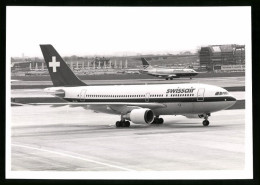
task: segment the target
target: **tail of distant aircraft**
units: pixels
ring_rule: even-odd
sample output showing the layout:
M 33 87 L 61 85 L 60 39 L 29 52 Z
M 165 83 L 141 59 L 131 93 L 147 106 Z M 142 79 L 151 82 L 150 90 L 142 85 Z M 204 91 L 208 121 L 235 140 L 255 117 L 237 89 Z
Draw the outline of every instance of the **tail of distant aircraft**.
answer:
M 146 59 L 145 58 L 141 58 L 143 67 L 145 69 L 152 68 L 152 66 L 150 66 L 150 65 Z
M 40 45 L 44 58 L 45 62 L 52 80 L 54 86 L 85 86 L 86 84 L 76 77 L 74 73 L 72 71 L 57 52 L 52 45 Z

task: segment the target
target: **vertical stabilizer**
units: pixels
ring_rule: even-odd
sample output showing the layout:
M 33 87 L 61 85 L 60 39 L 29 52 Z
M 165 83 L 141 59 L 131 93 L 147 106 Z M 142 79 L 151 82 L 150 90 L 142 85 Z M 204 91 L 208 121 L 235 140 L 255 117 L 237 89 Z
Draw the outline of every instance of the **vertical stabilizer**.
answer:
M 143 67 L 145 69 L 151 69 L 152 67 L 145 58 L 141 58 Z
M 54 86 L 85 86 L 86 84 L 79 79 L 77 77 L 68 66 L 57 52 L 52 45 L 40 45 L 46 65 L 52 80 Z

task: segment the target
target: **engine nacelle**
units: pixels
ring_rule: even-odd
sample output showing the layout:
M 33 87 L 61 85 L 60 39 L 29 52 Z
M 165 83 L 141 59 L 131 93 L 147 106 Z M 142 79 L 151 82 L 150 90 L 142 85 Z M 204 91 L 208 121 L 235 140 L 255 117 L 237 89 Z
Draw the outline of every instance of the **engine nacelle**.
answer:
M 154 114 L 152 110 L 148 109 L 136 109 L 132 110 L 129 114 L 122 116 L 126 119 L 131 121 L 136 124 L 149 124 L 153 122 L 154 118 Z

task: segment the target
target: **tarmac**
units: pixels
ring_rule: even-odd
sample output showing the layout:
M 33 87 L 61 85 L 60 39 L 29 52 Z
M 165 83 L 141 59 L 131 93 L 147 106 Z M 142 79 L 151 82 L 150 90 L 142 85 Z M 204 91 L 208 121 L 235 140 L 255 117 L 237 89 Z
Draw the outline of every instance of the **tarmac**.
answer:
M 202 126 L 202 119 L 189 119 L 183 116 L 163 116 L 165 123 L 162 125 L 143 125 L 133 124 L 128 128 L 116 128 L 114 124 L 120 116 L 98 113 L 78 107 L 76 108 L 71 108 L 67 106 L 54 108 L 49 106 L 32 107 L 30 106 L 17 107 L 12 107 L 11 156 L 11 170 L 14 171 L 164 171 L 187 170 L 242 170 L 245 166 L 245 153 L 244 149 L 245 143 L 245 113 L 244 109 L 236 110 L 226 110 L 215 113 L 210 117 L 210 126 L 206 127 Z
M 181 78 L 170 80 L 160 79 L 162 78 L 154 79 L 140 79 L 112 80 L 114 79 L 106 80 L 83 80 L 86 84 L 91 85 L 111 85 L 140 84 L 140 85 L 147 84 L 166 84 L 187 83 L 202 83 L 224 87 L 245 86 L 245 78 L 244 76 L 240 76 L 238 77 L 226 77 L 204 78 L 195 78 L 191 79 L 187 78 Z M 50 81 L 16 81 L 12 82 L 12 89 L 29 88 L 42 88 L 52 86 L 52 82 Z

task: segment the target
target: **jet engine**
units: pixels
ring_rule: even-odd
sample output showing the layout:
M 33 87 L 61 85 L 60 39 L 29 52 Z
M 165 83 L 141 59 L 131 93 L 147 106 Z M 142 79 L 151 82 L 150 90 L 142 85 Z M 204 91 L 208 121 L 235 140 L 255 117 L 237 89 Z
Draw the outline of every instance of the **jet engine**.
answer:
M 131 112 L 123 116 L 123 118 L 124 118 L 131 121 L 136 124 L 149 124 L 153 122 L 154 118 L 154 114 L 152 110 L 148 109 L 133 109 Z

